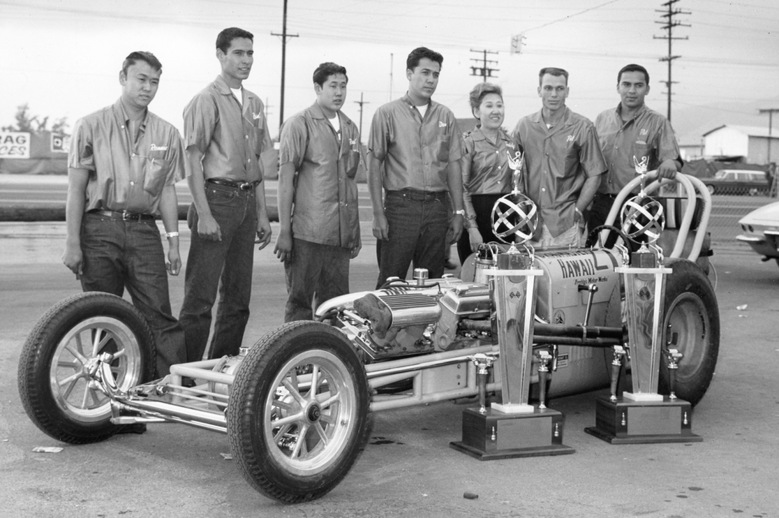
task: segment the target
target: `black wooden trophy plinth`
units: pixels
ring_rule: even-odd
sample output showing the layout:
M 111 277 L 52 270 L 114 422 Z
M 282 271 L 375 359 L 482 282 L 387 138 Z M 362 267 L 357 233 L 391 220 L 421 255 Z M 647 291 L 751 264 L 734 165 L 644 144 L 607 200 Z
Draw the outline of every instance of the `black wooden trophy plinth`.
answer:
M 558 455 L 574 453 L 574 449 L 562 444 L 564 417 L 559 411 L 534 407 L 532 412 L 524 413 L 507 414 L 488 408 L 483 415 L 477 408 L 466 409 L 463 413 L 462 441 L 449 443 L 451 447 L 480 460 L 493 460 L 509 458 Z
M 691 432 L 692 411 L 690 402 L 678 399 L 671 399 L 667 396 L 661 401 L 636 401 L 624 398 L 620 398 L 613 402 L 604 397 L 596 400 L 596 426 L 585 428 L 587 433 L 613 444 L 669 443 L 688 442 L 701 442 L 703 438 Z

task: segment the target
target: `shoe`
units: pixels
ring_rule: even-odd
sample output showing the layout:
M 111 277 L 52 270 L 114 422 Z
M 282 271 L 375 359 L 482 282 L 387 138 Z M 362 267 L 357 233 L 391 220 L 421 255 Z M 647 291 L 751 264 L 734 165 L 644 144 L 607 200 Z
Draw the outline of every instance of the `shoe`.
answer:
M 127 424 L 118 426 L 117 434 L 131 434 L 129 433 L 138 434 L 144 434 L 147 430 L 146 423 L 135 423 L 131 424 Z

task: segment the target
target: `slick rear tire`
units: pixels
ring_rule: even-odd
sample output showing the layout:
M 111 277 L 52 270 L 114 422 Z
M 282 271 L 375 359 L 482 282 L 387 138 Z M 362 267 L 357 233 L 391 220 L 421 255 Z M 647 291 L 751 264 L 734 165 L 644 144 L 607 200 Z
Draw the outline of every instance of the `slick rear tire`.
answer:
M 240 365 L 231 391 L 227 414 L 227 430 L 233 456 L 237 460 L 243 475 L 254 488 L 270 498 L 286 503 L 297 503 L 317 499 L 329 492 L 345 477 L 365 447 L 371 431 L 370 393 L 364 368 L 350 342 L 341 332 L 325 324 L 301 321 L 288 323 L 255 344 Z
M 106 352 L 113 354 L 112 371 L 119 389 L 123 391 L 152 378 L 155 361 L 154 341 L 150 328 L 141 314 L 128 302 L 114 295 L 98 292 L 88 292 L 79 294 L 59 302 L 45 313 L 37 323 L 24 344 L 18 366 L 18 388 L 24 409 L 35 425 L 52 438 L 71 444 L 82 444 L 104 440 L 118 431 L 118 427 L 110 422 L 111 412 L 110 401 L 106 395 L 90 383 L 89 369 L 99 355 Z
M 689 402 L 694 406 L 702 399 L 714 376 L 718 354 L 720 335 L 720 321 L 717 300 L 708 277 L 695 263 L 682 259 L 668 259 L 665 265 L 673 270 L 666 280 L 664 304 L 664 330 L 663 341 L 664 347 L 675 348 L 685 356 L 679 361 L 674 388 L 678 397 Z M 659 393 L 669 394 L 669 370 L 664 355 L 661 361 L 659 384 Z

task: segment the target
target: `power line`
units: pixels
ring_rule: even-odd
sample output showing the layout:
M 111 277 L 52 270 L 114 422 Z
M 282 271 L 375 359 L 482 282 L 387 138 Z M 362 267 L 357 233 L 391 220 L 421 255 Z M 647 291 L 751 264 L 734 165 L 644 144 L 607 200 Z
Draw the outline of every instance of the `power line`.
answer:
M 661 5 L 667 8 L 667 11 L 657 10 L 655 11 L 662 13 L 660 17 L 665 19 L 655 23 L 663 24 L 662 29 L 668 33 L 664 36 L 653 36 L 653 39 L 666 39 L 668 42 L 668 55 L 658 60 L 668 62 L 667 80 L 662 82 L 666 84 L 667 90 L 667 119 L 671 122 L 672 92 L 672 84 L 675 84 L 672 80 L 672 64 L 673 60 L 680 58 L 680 55 L 673 55 L 672 50 L 672 40 L 686 40 L 690 38 L 686 37 L 673 37 L 673 29 L 676 27 L 690 27 L 690 24 L 683 24 L 675 19 L 675 16 L 683 14 L 692 14 L 688 11 L 684 11 L 672 7 L 680 0 L 669 0 Z
M 497 60 L 492 60 L 487 58 L 488 54 L 493 55 L 497 55 L 498 51 L 492 51 L 484 49 L 480 50 L 471 49 L 470 51 L 474 53 L 481 54 L 482 58 L 471 58 L 471 61 L 475 62 L 477 66 L 471 65 L 472 72 L 471 73 L 472 76 L 481 76 L 486 83 L 488 77 L 491 78 L 497 78 L 497 76 L 492 73 L 500 70 L 491 66 L 493 64 L 497 65 Z M 478 66 L 480 62 L 482 66 Z
M 285 84 L 286 52 L 286 43 L 288 38 L 300 37 L 298 34 L 291 35 L 287 34 L 287 10 L 288 0 L 284 0 L 283 9 L 283 26 L 281 34 L 271 32 L 271 35 L 276 36 L 281 36 L 282 44 L 281 78 L 280 99 L 280 106 L 279 133 L 284 121 L 284 106 Z

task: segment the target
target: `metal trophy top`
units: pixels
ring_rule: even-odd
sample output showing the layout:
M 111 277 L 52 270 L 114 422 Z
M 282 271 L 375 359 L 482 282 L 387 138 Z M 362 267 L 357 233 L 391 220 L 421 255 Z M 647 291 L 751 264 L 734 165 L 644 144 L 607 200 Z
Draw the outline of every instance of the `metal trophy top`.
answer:
M 512 172 L 513 189 L 511 193 L 499 198 L 494 204 L 491 217 L 493 233 L 501 242 L 513 244 L 508 253 L 515 252 L 514 244 L 523 244 L 532 239 L 538 225 L 538 214 L 536 204 L 520 191 L 523 156 L 518 150 L 513 156 L 507 149 L 508 165 Z
M 635 241 L 644 236 L 646 242 L 652 244 L 658 240 L 664 228 L 665 222 L 664 209 L 661 203 L 647 195 L 645 191 L 645 178 L 648 167 L 648 157 L 642 156 L 640 160 L 634 156 L 633 160 L 635 171 L 641 177 L 640 186 L 640 192 L 634 197 L 625 202 L 621 211 L 622 229 L 628 238 Z

